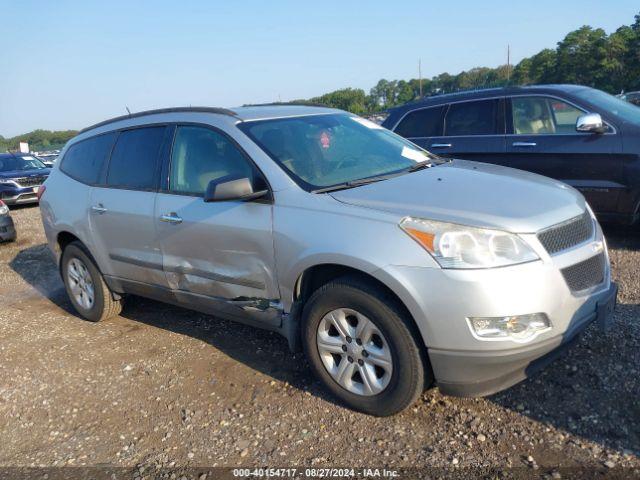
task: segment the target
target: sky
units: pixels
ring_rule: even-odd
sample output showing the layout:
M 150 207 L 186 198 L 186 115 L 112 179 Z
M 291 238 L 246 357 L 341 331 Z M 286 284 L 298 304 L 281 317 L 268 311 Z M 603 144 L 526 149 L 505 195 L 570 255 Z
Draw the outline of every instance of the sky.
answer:
M 416 1 L 305 0 L 237 1 L 201 0 L 141 1 L 0 0 L 0 136 L 9 137 L 38 128 L 53 130 L 77 129 L 111 117 L 146 109 L 188 105 L 229 107 L 244 104 L 308 98 L 349 86 L 368 90 L 380 79 L 417 79 L 419 57 L 424 78 L 444 72 L 455 73 L 478 66 L 492 67 L 506 63 L 507 45 L 511 45 L 512 63 L 546 48 L 553 48 L 570 31 L 586 24 L 612 31 L 624 24 L 632 24 L 640 8 L 637 0 L 538 0 L 534 2 L 488 0 Z

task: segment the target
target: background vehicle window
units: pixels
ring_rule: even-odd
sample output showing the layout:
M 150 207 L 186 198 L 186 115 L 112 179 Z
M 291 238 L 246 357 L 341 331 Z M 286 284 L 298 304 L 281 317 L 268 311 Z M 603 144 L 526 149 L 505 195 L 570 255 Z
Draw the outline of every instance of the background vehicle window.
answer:
M 585 112 L 560 100 L 542 97 L 514 97 L 512 100 L 512 109 L 514 128 L 515 134 L 559 134 L 576 133 L 575 127 L 578 117 Z
M 65 154 L 60 167 L 61 171 L 73 178 L 81 182 L 88 184 L 97 184 L 104 165 L 110 153 L 116 136 L 116 132 L 98 136 L 80 142 L 71 146 Z
M 182 126 L 177 129 L 172 152 L 170 174 L 170 190 L 175 192 L 198 195 L 203 195 L 210 181 L 219 179 L 230 175 L 249 178 L 254 184 L 254 175 L 255 169 L 246 158 L 228 138 L 218 132 L 201 127 Z
M 497 114 L 498 100 L 483 100 L 485 101 L 466 102 L 451 104 L 446 116 L 445 127 L 445 136 L 460 136 L 489 135 L 498 134 L 497 121 Z
M 165 129 L 165 126 L 159 127 L 140 128 L 121 132 L 118 138 L 111 157 L 107 179 L 107 184 L 111 186 L 141 190 L 153 190 L 156 186 L 156 176 L 160 149 Z
M 576 125 L 579 117 L 585 113 L 579 109 L 560 100 L 553 99 L 549 99 L 550 106 L 554 117 L 556 133 L 564 134 L 571 133 L 576 133 Z
M 441 136 L 443 132 L 443 116 L 444 106 L 439 107 L 425 108 L 408 113 L 396 128 L 395 133 L 407 138 L 432 137 Z
M 19 171 L 43 169 L 47 168 L 41 161 L 34 157 L 29 155 L 23 156 L 18 156 L 10 154 L 4 155 L 0 154 L 0 172 Z

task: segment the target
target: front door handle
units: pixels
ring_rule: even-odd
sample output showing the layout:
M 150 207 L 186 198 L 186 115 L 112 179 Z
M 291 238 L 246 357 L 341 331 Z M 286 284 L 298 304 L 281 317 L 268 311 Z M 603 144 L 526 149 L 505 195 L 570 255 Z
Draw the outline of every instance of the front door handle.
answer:
M 98 204 L 91 207 L 92 211 L 98 214 L 103 214 L 107 212 L 107 210 L 102 204 Z
M 514 142 L 513 145 L 515 147 L 536 147 L 537 145 L 537 143 L 533 142 Z
M 452 144 L 448 143 L 435 143 L 431 145 L 431 148 L 451 148 L 452 146 Z
M 183 222 L 182 218 L 178 216 L 175 212 L 171 212 L 171 213 L 163 215 L 160 217 L 161 221 L 174 224 L 179 224 Z

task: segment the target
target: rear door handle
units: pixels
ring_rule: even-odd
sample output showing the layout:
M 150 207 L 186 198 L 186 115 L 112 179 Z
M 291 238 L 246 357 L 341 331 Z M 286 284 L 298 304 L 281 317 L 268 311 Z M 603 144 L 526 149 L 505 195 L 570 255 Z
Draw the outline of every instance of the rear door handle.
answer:
M 175 212 L 171 212 L 171 213 L 163 215 L 160 217 L 161 221 L 174 224 L 179 224 L 183 222 L 182 218 L 178 216 Z
M 431 148 L 451 148 L 452 146 L 452 144 L 448 143 L 435 143 L 431 145 Z
M 514 142 L 513 145 L 515 147 L 536 147 L 537 145 L 537 143 L 533 142 Z
M 92 211 L 98 214 L 103 214 L 108 211 L 107 210 L 102 204 L 98 204 L 91 207 Z

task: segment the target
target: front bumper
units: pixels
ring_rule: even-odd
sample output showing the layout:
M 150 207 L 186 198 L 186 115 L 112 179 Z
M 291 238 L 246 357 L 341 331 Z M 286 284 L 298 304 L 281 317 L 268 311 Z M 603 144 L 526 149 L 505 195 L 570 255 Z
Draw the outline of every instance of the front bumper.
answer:
M 0 242 L 9 241 L 15 240 L 16 236 L 16 232 L 14 224 L 12 218 L 8 215 L 0 215 Z
M 36 203 L 38 202 L 37 194 L 39 186 L 33 187 L 8 187 L 0 188 L 0 198 L 6 205 L 16 205 Z
M 569 347 L 573 345 L 582 331 L 590 324 L 595 321 L 605 328 L 615 304 L 617 292 L 617 284 L 611 283 L 609 289 L 598 295 L 593 311 L 573 319 L 569 327 L 562 335 L 540 342 L 514 349 L 488 352 L 461 352 L 429 349 L 429 356 L 437 383 L 442 393 L 455 396 L 475 397 L 489 395 L 505 389 L 531 376 L 552 362 Z
M 547 253 L 535 234 L 520 234 L 536 252 L 540 260 L 502 268 L 471 270 L 457 270 L 391 265 L 375 272 L 400 298 L 413 316 L 427 349 L 436 382 L 444 393 L 455 395 L 478 396 L 489 395 L 519 382 L 552 359 L 559 347 L 567 345 L 590 323 L 598 317 L 598 311 L 615 298 L 617 287 L 612 283 L 608 254 L 600 226 L 596 225 L 596 230 L 591 240 L 552 256 Z M 473 317 L 506 317 L 536 313 L 546 313 L 552 328 L 525 343 L 510 340 L 494 341 L 478 338 L 472 333 L 467 319 Z M 581 270 L 584 265 L 601 265 L 601 270 Z M 597 257 L 603 259 L 601 264 L 592 262 Z

